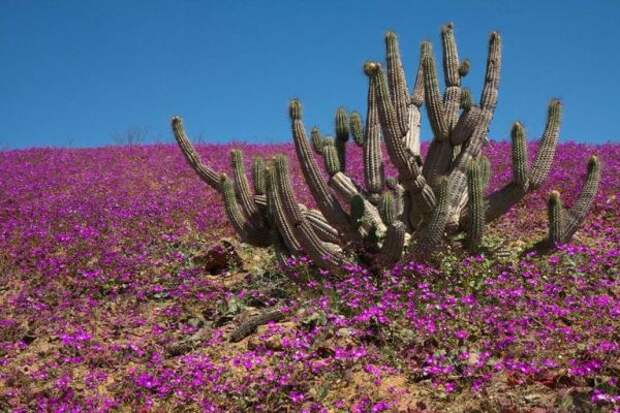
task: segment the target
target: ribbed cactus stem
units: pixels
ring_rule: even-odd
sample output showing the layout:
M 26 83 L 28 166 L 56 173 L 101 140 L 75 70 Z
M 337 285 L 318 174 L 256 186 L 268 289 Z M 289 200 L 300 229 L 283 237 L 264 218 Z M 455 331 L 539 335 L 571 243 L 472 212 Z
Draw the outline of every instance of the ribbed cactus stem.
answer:
M 336 112 L 335 121 L 335 125 L 336 139 L 344 141 L 348 141 L 349 137 L 349 125 L 348 116 L 345 108 L 339 107 Z
M 366 188 L 371 195 L 378 196 L 382 189 L 384 176 L 383 163 L 380 138 L 381 127 L 379 122 L 379 112 L 374 83 L 378 80 L 375 76 L 369 76 L 369 81 L 367 101 L 367 113 L 366 122 L 363 151 L 364 175 Z
M 250 223 L 247 220 L 237 202 L 233 182 L 228 178 L 226 174 L 222 174 L 220 178 L 220 186 L 225 209 L 230 222 L 232 223 L 233 227 L 242 240 L 249 242 L 253 242 Z
M 191 143 L 186 134 L 181 117 L 176 116 L 171 119 L 172 130 L 176 140 L 180 148 L 188 163 L 203 181 L 215 190 L 220 191 L 220 178 L 218 173 L 203 163 L 199 155 Z
M 587 214 L 593 205 L 598 189 L 601 177 L 601 168 L 600 161 L 597 156 L 593 155 L 588 161 L 587 174 L 586 179 L 579 196 L 566 215 L 564 234 L 564 242 L 568 242 L 583 222 Z
M 546 179 L 551 168 L 553 161 L 559 137 L 559 131 L 561 119 L 561 104 L 559 100 L 554 99 L 549 104 L 545 129 L 537 151 L 536 157 L 531 170 L 530 183 L 533 189 L 539 188 Z
M 329 175 L 332 176 L 341 171 L 341 166 L 340 161 L 337 150 L 334 146 L 328 145 L 323 148 L 326 169 Z
M 293 137 L 295 143 L 296 151 L 305 180 L 316 202 L 318 207 L 330 224 L 336 228 L 344 234 L 347 234 L 349 227 L 348 217 L 336 198 L 330 191 L 306 138 L 305 128 L 301 119 L 301 103 L 297 100 L 292 100 L 289 111 L 291 115 Z
M 442 39 L 443 61 L 445 80 L 446 87 L 455 86 L 460 86 L 460 79 L 459 68 L 460 66 L 458 53 L 452 23 L 448 23 L 442 27 L 441 34 Z
M 254 188 L 255 195 L 262 195 L 266 194 L 266 168 L 265 163 L 263 158 L 257 155 L 253 160 L 252 169 L 252 173 Z
M 423 59 L 423 54 L 424 56 L 426 46 L 426 42 L 423 42 L 420 47 L 420 55 L 419 59 L 418 68 L 414 85 L 411 95 L 411 103 L 418 108 L 424 103 L 425 92 L 424 89 Z
M 394 32 L 387 32 L 385 36 L 387 72 L 389 89 L 393 105 L 395 110 L 401 136 L 405 134 L 408 129 L 408 115 L 409 95 L 403 67 L 400 54 L 398 39 Z
M 454 146 L 461 145 L 467 141 L 472 136 L 482 119 L 482 110 L 476 106 L 470 106 L 468 110 L 465 110 L 458 120 L 450 135 L 450 143 Z
M 449 177 L 451 191 L 450 202 L 452 208 L 458 211 L 462 206 L 466 205 L 467 191 L 467 168 L 471 159 L 477 159 L 483 146 L 487 140 L 488 127 L 496 108 L 501 68 L 501 37 L 497 32 L 493 32 L 490 36 L 484 85 L 480 101 L 480 107 L 481 111 L 480 120 L 477 124 L 466 145 L 460 152 L 458 156 L 453 162 Z
M 344 172 L 346 169 L 346 143 L 349 138 L 349 123 L 347 114 L 346 110 L 342 107 L 337 109 L 335 120 L 335 133 L 336 131 L 335 145 L 340 163 L 340 170 Z
M 296 237 L 294 224 L 288 217 L 285 211 L 279 192 L 276 187 L 275 168 L 270 168 L 265 170 L 266 180 L 265 178 L 268 203 L 268 207 L 272 218 L 285 246 L 292 255 L 303 253 L 301 245 Z
M 423 253 L 430 252 L 439 244 L 443 237 L 448 216 L 449 210 L 449 200 L 448 181 L 445 179 L 441 179 L 438 186 L 436 206 L 432 211 L 429 222 L 416 233 L 417 241 L 416 251 Z
M 385 225 L 389 225 L 393 223 L 397 220 L 397 215 L 396 202 L 393 193 L 390 191 L 386 191 L 382 194 L 381 201 L 379 206 L 379 210 L 382 219 Z
M 483 192 L 484 188 L 483 183 L 483 179 L 479 162 L 473 161 L 469 164 L 468 173 L 468 217 L 467 240 L 467 246 L 470 250 L 475 251 L 480 247 L 482 240 L 485 222 L 484 197 Z
M 491 163 L 487 156 L 482 155 L 478 161 L 480 170 L 480 174 L 483 188 L 487 187 L 490 179 L 491 171 Z
M 548 222 L 549 220 L 548 237 L 550 246 L 555 246 L 563 242 L 564 238 L 563 233 L 563 209 L 559 191 L 551 191 L 548 202 Z
M 321 240 L 336 243 L 340 242 L 339 234 L 337 230 L 328 224 L 328 223 L 322 214 L 317 210 L 313 209 L 309 209 L 302 212 L 303 216 L 310 224 L 318 236 Z
M 484 117 L 488 124 L 492 117 L 496 107 L 498 94 L 501 64 L 501 37 L 498 32 L 492 32 L 490 36 L 485 75 L 485 80 L 480 101 L 480 106 L 484 113 Z
M 313 148 L 316 153 L 320 155 L 323 153 L 323 146 L 325 145 L 325 141 L 323 137 L 321 135 L 320 131 L 318 127 L 314 127 L 311 131 L 311 140 Z
M 527 143 L 523 127 L 520 122 L 515 122 L 511 131 L 512 147 L 511 155 L 512 157 L 513 182 L 523 190 L 527 190 L 529 183 L 529 171 L 527 149 Z
M 340 265 L 346 261 L 341 248 L 336 244 L 321 241 L 307 220 L 303 216 L 295 199 L 289 177 L 287 160 L 285 156 L 279 155 L 274 159 L 274 163 L 276 174 L 276 186 L 282 199 L 283 205 L 288 218 L 295 228 L 295 234 L 303 249 L 317 265 L 335 272 L 340 271 Z
M 379 258 L 382 266 L 389 268 L 400 260 L 403 254 L 406 238 L 406 226 L 401 222 L 398 221 L 393 223 L 388 227 L 380 253 Z
M 349 124 L 350 132 L 353 137 L 355 143 L 359 146 L 363 146 L 364 142 L 364 131 L 362 125 L 362 121 L 359 112 L 353 111 L 350 116 L 349 120 Z
M 231 150 L 231 164 L 233 171 L 235 186 L 235 190 L 238 198 L 241 203 L 241 206 L 248 219 L 258 219 L 257 215 L 258 211 L 246 177 L 242 152 L 239 150 Z M 254 223 L 256 226 L 258 223 Z
M 379 121 L 383 132 L 386 145 L 390 158 L 399 171 L 399 175 L 402 181 L 405 181 L 413 178 L 410 163 L 411 157 L 406 148 L 403 138 L 405 134 L 399 128 L 395 111 L 390 98 L 386 80 L 380 65 L 375 62 L 367 62 L 364 66 L 364 71 L 371 79 L 369 86 L 373 88 L 378 107 Z
M 424 84 L 426 106 L 428 115 L 434 135 L 434 139 L 441 140 L 445 139 L 448 135 L 448 125 L 446 121 L 443 99 L 439 87 L 435 65 L 435 61 L 430 43 L 426 42 L 423 54 L 423 62 Z
M 396 141 L 402 139 L 406 131 L 401 128 L 398 119 L 398 115 L 392 102 L 388 85 L 384 74 L 380 64 L 376 62 L 367 62 L 364 66 L 364 72 L 370 77 L 375 77 L 373 84 L 378 105 L 380 121 L 386 140 Z

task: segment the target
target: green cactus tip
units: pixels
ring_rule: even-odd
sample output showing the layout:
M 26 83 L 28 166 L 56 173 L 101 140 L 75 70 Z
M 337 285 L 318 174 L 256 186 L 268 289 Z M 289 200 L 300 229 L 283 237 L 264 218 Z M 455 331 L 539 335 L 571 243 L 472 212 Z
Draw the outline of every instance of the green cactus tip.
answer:
M 300 120 L 302 117 L 302 106 L 300 100 L 296 98 L 292 99 L 289 105 L 289 115 L 292 121 L 293 120 Z

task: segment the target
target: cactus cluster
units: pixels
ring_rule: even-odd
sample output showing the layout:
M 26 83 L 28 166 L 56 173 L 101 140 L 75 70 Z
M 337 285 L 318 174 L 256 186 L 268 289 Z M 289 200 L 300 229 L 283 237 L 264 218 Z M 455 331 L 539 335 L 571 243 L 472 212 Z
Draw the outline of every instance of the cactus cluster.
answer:
M 256 157 L 252 169 L 254 192 L 250 187 L 244 171 L 241 151 L 231 151 L 233 178 L 217 173 L 202 162 L 185 134 L 181 118 L 175 116 L 171 121 L 174 135 L 188 162 L 203 180 L 222 195 L 227 214 L 236 231 L 244 241 L 260 247 L 273 245 L 281 255 L 307 255 L 320 267 L 337 272 L 346 262 L 361 261 L 373 268 L 387 268 L 407 256 L 426 256 L 437 248 L 447 234 L 466 232 L 465 245 L 471 251 L 479 250 L 483 239 L 484 226 L 504 214 L 528 193 L 540 187 L 549 173 L 559 137 L 561 103 L 554 99 L 549 105 L 545 129 L 533 163 L 529 163 L 524 129 L 518 121 L 512 127 L 512 181 L 500 189 L 485 195 L 491 169 L 490 162 L 481 152 L 488 140 L 487 133 L 497 102 L 501 63 L 501 36 L 495 32 L 490 35 L 484 83 L 479 103 L 474 105 L 470 92 L 461 85 L 471 66 L 467 59 L 460 60 L 452 24 L 446 24 L 441 31 L 445 88 L 441 93 L 432 48 L 430 42 L 422 42 L 416 79 L 410 94 L 401 60 L 397 36 L 390 31 L 385 35 L 386 69 L 378 62 L 366 62 L 362 68 L 368 79 L 367 111 L 365 123 L 358 112 L 349 113 L 343 108 L 338 108 L 335 118 L 335 138 L 324 137 L 317 128 L 312 129 L 309 140 L 303 123 L 302 105 L 296 98 L 290 102 L 289 113 L 296 152 L 306 182 L 318 208 L 310 209 L 296 200 L 289 175 L 287 158 L 281 154 L 267 161 Z M 537 245 L 547 248 L 569 241 L 587 214 L 597 190 L 600 177 L 600 161 L 594 156 L 589 160 L 586 184 L 572 209 L 563 209 L 558 192 L 552 191 L 548 203 L 549 235 Z M 363 149 L 364 183 L 360 184 L 347 175 L 346 146 L 350 136 Z M 424 160 L 420 151 L 420 109 L 424 104 L 434 136 Z M 383 147 L 398 172 L 397 178 L 385 176 Z M 319 165 L 321 157 L 327 177 Z

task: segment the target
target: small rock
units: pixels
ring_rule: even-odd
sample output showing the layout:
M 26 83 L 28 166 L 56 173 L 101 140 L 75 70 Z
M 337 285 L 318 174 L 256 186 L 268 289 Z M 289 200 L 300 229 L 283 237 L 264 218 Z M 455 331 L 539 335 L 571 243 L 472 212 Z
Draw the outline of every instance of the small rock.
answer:
M 203 266 L 206 271 L 212 274 L 220 274 L 234 267 L 241 269 L 242 267 L 242 261 L 235 248 L 231 243 L 225 240 L 222 240 L 213 246 L 203 255 L 194 258 L 194 263 Z

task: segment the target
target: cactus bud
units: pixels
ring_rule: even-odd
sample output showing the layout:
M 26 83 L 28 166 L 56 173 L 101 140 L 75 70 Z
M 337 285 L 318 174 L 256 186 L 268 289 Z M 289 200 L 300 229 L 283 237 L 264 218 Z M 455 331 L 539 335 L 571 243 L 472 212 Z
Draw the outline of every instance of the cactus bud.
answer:
M 470 60 L 466 58 L 466 59 L 463 60 L 459 66 L 458 70 L 460 77 L 464 77 L 469 73 L 470 67 Z
M 289 108 L 289 115 L 292 121 L 293 120 L 300 120 L 302 117 L 302 106 L 299 100 L 295 98 L 290 101 Z
M 370 77 L 375 75 L 378 73 L 380 68 L 380 64 L 376 62 L 372 61 L 369 61 L 364 64 L 363 69 L 365 74 Z

